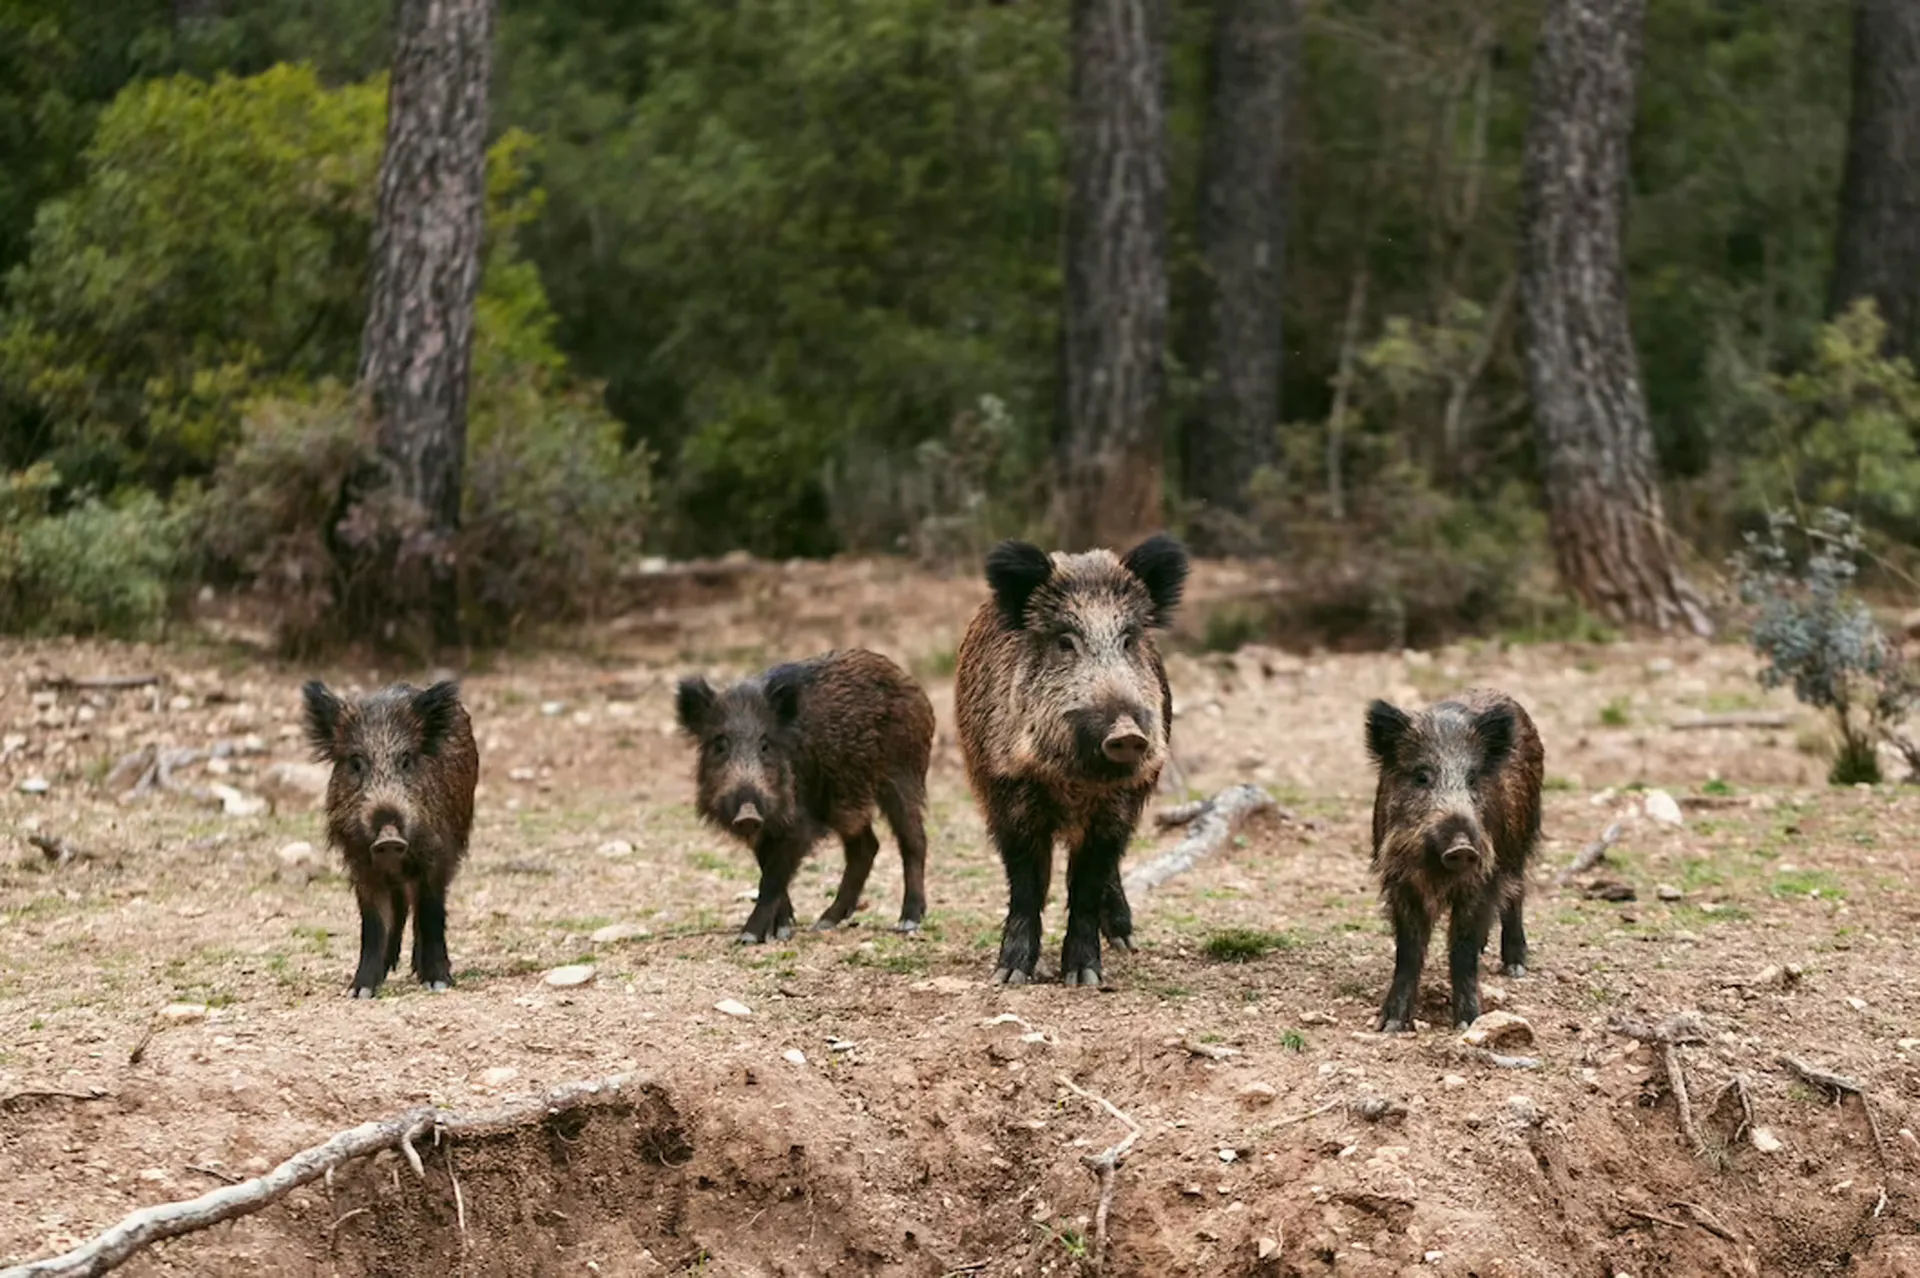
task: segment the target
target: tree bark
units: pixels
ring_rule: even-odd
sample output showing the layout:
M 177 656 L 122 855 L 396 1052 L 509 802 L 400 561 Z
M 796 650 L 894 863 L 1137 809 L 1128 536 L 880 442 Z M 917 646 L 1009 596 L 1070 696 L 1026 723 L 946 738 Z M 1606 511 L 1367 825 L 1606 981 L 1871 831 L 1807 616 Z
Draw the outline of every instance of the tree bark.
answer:
M 480 273 L 485 199 L 485 156 L 495 7 L 492 0 L 397 0 L 396 40 L 372 256 L 372 285 L 358 374 L 376 417 L 378 450 L 400 492 L 420 507 L 433 545 L 431 609 L 441 642 L 458 641 L 458 601 L 451 546 L 459 528 L 472 345 Z
M 1920 5 L 1911 0 L 1855 0 L 1851 109 L 1829 309 L 1836 314 L 1864 296 L 1873 299 L 1888 327 L 1887 349 L 1920 360 Z
M 1075 549 L 1103 545 L 1121 548 L 1162 523 L 1164 352 L 1168 325 L 1166 51 L 1166 0 L 1074 0 L 1071 24 L 1073 62 L 1064 250 L 1066 285 L 1063 343 L 1065 415 L 1056 439 L 1055 534 L 1064 546 Z
M 1681 571 L 1656 482 L 1652 434 L 1628 316 L 1622 242 L 1629 148 L 1645 0 L 1547 0 L 1533 73 L 1532 110 L 1525 139 L 1521 288 L 1526 327 L 1529 378 L 1554 552 L 1562 580 L 1591 610 L 1615 623 L 1711 633 L 1703 600 Z
M 1182 470 L 1187 498 L 1196 503 L 1193 542 L 1201 551 L 1239 550 L 1249 539 L 1247 480 L 1261 467 L 1275 465 L 1283 343 L 1282 318 L 1286 193 L 1287 106 L 1298 17 L 1297 0 L 1215 0 L 1207 119 L 1201 170 L 1197 230 L 1202 263 L 1199 328 L 1191 359 L 1202 380 L 1200 402 L 1182 434 Z

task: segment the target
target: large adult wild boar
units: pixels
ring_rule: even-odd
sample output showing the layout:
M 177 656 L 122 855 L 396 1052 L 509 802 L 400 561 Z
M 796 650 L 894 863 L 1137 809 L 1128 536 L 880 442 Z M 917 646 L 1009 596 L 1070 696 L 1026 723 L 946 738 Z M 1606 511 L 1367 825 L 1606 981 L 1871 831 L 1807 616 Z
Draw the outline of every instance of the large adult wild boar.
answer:
M 1107 549 L 1052 555 L 1029 543 L 1004 541 L 987 555 L 985 576 L 993 594 L 977 611 L 959 649 L 955 691 L 958 728 L 969 779 L 1005 866 L 1010 901 L 994 983 L 1025 984 L 1035 973 L 1056 838 L 1068 845 L 1068 917 L 1060 962 L 1066 984 L 1096 986 L 1102 981 L 1101 935 L 1118 948 L 1132 949 L 1132 920 L 1119 875 L 1121 859 L 1170 750 L 1171 693 L 1153 632 L 1166 625 L 1178 604 L 1190 564 L 1181 543 L 1159 533 L 1120 556 Z
M 1508 975 L 1524 975 L 1527 951 L 1523 914 L 1526 869 L 1539 840 L 1545 751 L 1533 723 L 1522 706 L 1501 692 L 1475 689 L 1411 715 L 1384 701 L 1372 701 L 1366 716 L 1366 744 L 1379 772 L 1374 810 L 1372 863 L 1395 934 L 1395 965 L 1377 1028 L 1389 1032 L 1411 1029 L 1419 982 L 1434 923 L 1443 911 L 1449 915 L 1448 949 L 1453 1023 L 1463 1027 L 1479 1017 L 1479 961 L 1496 915 L 1501 923 L 1501 959 Z

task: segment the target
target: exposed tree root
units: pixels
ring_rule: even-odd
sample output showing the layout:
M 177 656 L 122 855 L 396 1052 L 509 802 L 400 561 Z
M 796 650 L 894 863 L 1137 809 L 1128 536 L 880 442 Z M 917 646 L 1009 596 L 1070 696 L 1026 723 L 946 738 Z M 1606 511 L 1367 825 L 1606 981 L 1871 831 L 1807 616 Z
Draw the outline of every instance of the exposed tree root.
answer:
M 1080 1087 L 1063 1074 L 1056 1081 L 1076 1095 L 1101 1108 L 1128 1127 L 1128 1133 L 1119 1142 L 1098 1154 L 1086 1156 L 1083 1161 L 1096 1176 L 1099 1187 L 1099 1197 L 1094 1217 L 1089 1266 L 1095 1275 L 1104 1272 L 1110 1214 L 1117 1183 L 1117 1171 L 1127 1152 L 1143 1133 L 1136 1121 L 1104 1098 Z

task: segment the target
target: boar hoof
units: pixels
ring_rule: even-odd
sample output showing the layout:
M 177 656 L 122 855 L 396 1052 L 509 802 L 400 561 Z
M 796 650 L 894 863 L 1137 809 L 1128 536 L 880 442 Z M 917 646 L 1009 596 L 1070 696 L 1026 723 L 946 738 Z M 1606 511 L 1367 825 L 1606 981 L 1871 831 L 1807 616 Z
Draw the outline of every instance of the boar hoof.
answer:
M 1107 938 L 1109 946 L 1122 951 L 1133 952 L 1138 948 L 1129 935 L 1115 936 L 1110 934 Z
M 1027 973 L 1017 970 L 1012 970 L 1005 968 L 997 968 L 993 974 L 991 984 L 998 985 L 1019 986 L 1028 984 L 1031 978 Z
M 1064 973 L 1063 978 L 1064 983 L 1070 986 L 1098 987 L 1101 983 L 1101 973 L 1099 969 L 1094 967 L 1085 967 L 1077 970 L 1069 970 Z
M 750 930 L 743 930 L 737 937 L 735 943 L 741 945 L 756 945 L 764 943 L 764 937 Z
M 824 932 L 836 930 L 841 924 L 842 920 L 823 914 L 812 926 L 812 930 Z
M 784 922 L 775 927 L 773 934 L 774 938 L 780 941 L 787 941 L 793 936 L 794 928 L 792 922 Z
M 428 992 L 441 993 L 449 991 L 452 987 L 449 980 L 440 979 L 425 982 Z
M 1524 978 L 1527 974 L 1527 969 L 1525 963 L 1515 963 L 1511 964 L 1502 964 L 1502 974 L 1514 979 Z
M 355 999 L 373 999 L 376 995 L 376 990 L 369 986 L 355 986 L 350 989 L 349 996 Z
M 1389 1034 L 1412 1033 L 1412 1026 L 1410 1022 L 1391 1018 L 1383 1017 L 1379 1022 L 1377 1028 L 1380 1033 Z
M 921 926 L 920 921 L 915 919 L 902 919 L 895 926 L 894 931 L 904 934 L 913 934 L 918 932 Z

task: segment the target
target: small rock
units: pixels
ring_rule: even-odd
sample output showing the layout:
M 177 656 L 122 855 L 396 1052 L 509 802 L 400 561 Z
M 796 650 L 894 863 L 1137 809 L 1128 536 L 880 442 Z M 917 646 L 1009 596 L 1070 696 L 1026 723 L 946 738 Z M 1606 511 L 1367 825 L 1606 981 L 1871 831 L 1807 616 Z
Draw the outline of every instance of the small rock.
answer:
M 1455 1090 L 1466 1087 L 1469 1079 L 1459 1074 L 1449 1074 L 1444 1076 L 1442 1082 L 1444 1087 L 1450 1090 Z
M 1903 1051 L 1913 1051 L 1920 1048 L 1920 1038 L 1904 1038 L 1897 1041 L 1897 1047 Z
M 511 768 L 508 774 L 510 780 L 517 782 L 529 782 L 536 779 L 537 773 L 535 769 L 528 767 Z
M 1754 1147 L 1762 1153 L 1779 1153 L 1785 1148 L 1784 1143 L 1767 1128 L 1763 1127 L 1755 1127 L 1750 1130 L 1750 1138 Z
M 304 884 L 319 876 L 322 871 L 321 859 L 312 843 L 297 840 L 282 847 L 276 853 L 277 865 L 275 871 L 275 879 L 296 884 Z
M 1622 880 L 1602 878 L 1590 882 L 1585 889 L 1584 894 L 1587 898 L 1611 902 L 1625 902 L 1637 899 L 1637 893 L 1632 885 Z
M 1257 1258 L 1263 1261 L 1272 1257 L 1279 1249 L 1279 1243 L 1271 1237 L 1263 1237 L 1257 1240 Z
M 1678 901 L 1684 898 L 1684 892 L 1678 887 L 1667 884 L 1659 884 L 1656 889 L 1656 896 L 1663 901 Z
M 744 1018 L 752 1015 L 751 1009 L 745 1005 L 733 999 L 724 999 L 713 1005 L 715 1009 L 729 1016 Z
M 269 805 L 264 798 L 244 793 L 234 787 L 224 784 L 214 784 L 208 788 L 210 793 L 219 800 L 223 813 L 231 817 L 244 817 L 257 815 L 266 811 Z
M 1661 657 L 1649 660 L 1645 666 L 1646 674 L 1657 676 L 1671 673 L 1675 668 L 1675 664 L 1671 658 Z
M 1445 1252 L 1441 1250 L 1429 1250 L 1424 1253 L 1423 1258 L 1424 1263 L 1431 1264 L 1438 1264 L 1445 1258 Z
M 1190 1182 L 1182 1187 L 1182 1194 L 1189 1197 L 1200 1197 L 1204 1195 L 1203 1187 L 1197 1183 Z
M 1655 789 L 1646 792 L 1643 797 L 1643 810 L 1649 818 L 1659 824 L 1676 828 L 1683 825 L 1684 819 L 1678 804 L 1669 793 L 1663 790 Z
M 546 717 L 556 717 L 566 710 L 566 702 L 554 700 L 542 703 L 540 710 L 541 714 Z
M 624 857 L 632 854 L 635 846 L 629 841 L 622 839 L 613 839 L 601 844 L 597 850 L 600 855 L 612 858 Z
M 601 927 L 590 935 L 591 942 L 595 944 L 609 944 L 623 941 L 648 937 L 652 934 L 647 927 L 631 922 L 620 922 Z
M 807 1063 L 807 1059 L 803 1051 L 797 1048 L 791 1048 L 783 1052 L 783 1059 L 797 1066 L 802 1066 Z
M 1270 1104 L 1277 1098 L 1277 1090 L 1267 1083 L 1256 1081 L 1246 1085 L 1239 1093 L 1242 1103 L 1250 1107 L 1258 1107 Z
M 1753 984 L 1757 986 L 1776 986 L 1782 988 L 1791 988 L 1798 984 L 1804 973 L 1804 969 L 1795 963 L 1784 965 L 1769 965 L 1761 970 L 1754 979 Z
M 483 1086 L 496 1089 L 504 1086 L 519 1076 L 517 1068 L 510 1066 L 494 1066 L 481 1071 L 477 1081 Z
M 552 987 L 565 988 L 581 986 L 592 980 L 596 974 L 593 964 L 575 964 L 558 967 L 548 972 L 544 978 L 544 983 Z
M 1538 1126 L 1544 1119 L 1544 1114 L 1537 1103 L 1529 1095 L 1517 1094 L 1508 1098 L 1507 1109 L 1510 1116 L 1526 1126 Z
M 1511 1012 L 1496 1011 L 1485 1013 L 1475 1020 L 1462 1035 L 1462 1040 L 1474 1047 L 1500 1048 L 1530 1044 L 1534 1041 L 1534 1033 L 1529 1022 L 1524 1018 Z
M 45 777 L 37 776 L 30 776 L 19 783 L 19 790 L 24 793 L 36 795 L 48 793 L 51 788 L 51 784 Z
M 850 1052 L 856 1048 L 857 1044 L 850 1040 L 835 1038 L 829 1041 L 829 1050 L 836 1053 Z
M 974 988 L 974 982 L 965 978 L 943 975 L 912 983 L 909 988 L 916 992 L 932 992 L 951 995 L 964 993 Z
M 173 1021 L 183 1023 L 201 1020 L 208 1016 L 209 1008 L 204 1004 L 181 1002 L 173 1002 L 164 1006 L 159 1013 L 161 1017 Z
M 1863 1012 L 1869 1009 L 1869 1004 L 1864 1000 L 1857 997 L 1849 996 L 1845 1000 L 1849 1007 L 1858 1012 Z
M 1219 1160 L 1223 1163 L 1232 1163 L 1238 1160 L 1238 1153 L 1234 1149 L 1228 1148 L 1222 1148 L 1218 1150 Z

